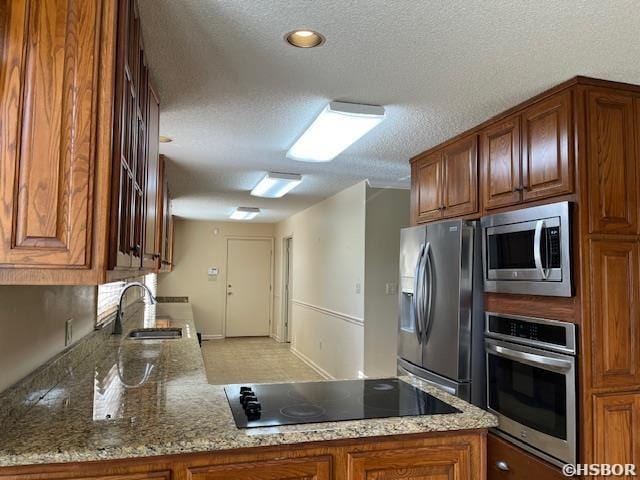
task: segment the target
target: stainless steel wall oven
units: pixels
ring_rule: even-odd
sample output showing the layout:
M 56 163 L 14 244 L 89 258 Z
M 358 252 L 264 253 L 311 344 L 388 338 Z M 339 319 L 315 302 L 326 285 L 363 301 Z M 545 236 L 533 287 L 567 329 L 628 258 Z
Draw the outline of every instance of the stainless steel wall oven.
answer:
M 485 338 L 488 410 L 495 414 L 499 420 L 498 433 L 527 450 L 558 465 L 576 462 L 576 336 L 575 325 L 559 321 L 528 317 L 491 313 L 486 313 Z

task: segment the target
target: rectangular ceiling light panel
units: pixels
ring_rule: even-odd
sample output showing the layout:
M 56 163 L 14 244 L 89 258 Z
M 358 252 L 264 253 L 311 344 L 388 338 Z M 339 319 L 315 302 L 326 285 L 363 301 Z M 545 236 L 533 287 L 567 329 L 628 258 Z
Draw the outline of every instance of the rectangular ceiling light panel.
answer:
M 251 192 L 251 195 L 260 197 L 275 198 L 279 198 L 283 196 L 302 182 L 302 176 L 298 174 L 278 173 L 274 173 L 270 172 L 257 184 Z
M 384 120 L 385 116 L 385 111 L 383 107 L 379 106 L 337 102 L 330 102 L 322 111 L 310 126 L 287 152 L 287 157 L 297 160 L 313 162 L 321 162 L 330 161 Z
M 246 207 L 238 207 L 230 216 L 231 219 L 236 220 L 250 220 L 256 217 L 260 212 L 260 208 Z

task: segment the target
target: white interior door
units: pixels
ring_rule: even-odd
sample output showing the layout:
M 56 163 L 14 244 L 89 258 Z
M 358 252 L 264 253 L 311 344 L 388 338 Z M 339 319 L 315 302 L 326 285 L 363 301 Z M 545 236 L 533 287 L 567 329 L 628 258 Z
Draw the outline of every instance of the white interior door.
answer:
M 255 336 L 269 336 L 270 323 L 271 267 L 271 240 L 263 239 L 229 239 L 227 246 L 227 287 L 226 316 L 226 337 Z

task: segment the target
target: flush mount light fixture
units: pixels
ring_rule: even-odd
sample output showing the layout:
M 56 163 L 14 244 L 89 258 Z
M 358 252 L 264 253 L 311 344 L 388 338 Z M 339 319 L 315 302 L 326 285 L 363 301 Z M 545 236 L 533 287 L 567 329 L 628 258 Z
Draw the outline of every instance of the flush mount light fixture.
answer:
M 172 138 L 165 136 L 161 136 L 163 135 L 159 136 L 159 142 L 162 143 L 170 143 L 174 140 Z
M 368 105 L 340 102 L 332 102 L 323 109 L 315 120 L 295 143 L 285 155 L 289 158 L 302 161 L 317 162 L 330 161 L 380 123 L 385 117 L 385 110 L 382 106 Z
M 230 215 L 230 218 L 236 220 L 250 220 L 256 217 L 260 212 L 260 208 L 248 207 L 237 207 L 235 211 Z
M 260 197 L 275 198 L 279 198 L 283 196 L 302 182 L 302 176 L 298 174 L 281 173 L 269 172 L 264 176 L 251 192 L 251 195 Z
M 307 29 L 299 29 L 288 33 L 285 36 L 285 40 L 291 45 L 300 48 L 312 48 L 321 45 L 325 40 L 323 36 L 317 32 Z

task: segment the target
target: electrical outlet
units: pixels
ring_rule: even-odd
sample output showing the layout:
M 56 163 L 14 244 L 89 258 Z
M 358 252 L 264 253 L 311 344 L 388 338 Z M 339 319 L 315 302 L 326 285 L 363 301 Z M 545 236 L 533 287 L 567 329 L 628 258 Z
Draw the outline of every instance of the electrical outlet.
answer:
M 74 319 L 70 318 L 65 322 L 65 346 L 67 346 L 72 343 L 73 337 L 73 320 Z
M 386 295 L 393 295 L 397 294 L 397 287 L 398 287 L 396 283 L 387 283 L 385 286 L 385 291 Z
M 319 345 L 319 350 L 322 350 L 322 343 L 320 340 Z
M 360 294 L 361 292 L 361 283 L 356 283 L 355 288 L 355 292 L 356 294 Z

